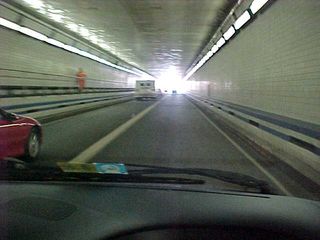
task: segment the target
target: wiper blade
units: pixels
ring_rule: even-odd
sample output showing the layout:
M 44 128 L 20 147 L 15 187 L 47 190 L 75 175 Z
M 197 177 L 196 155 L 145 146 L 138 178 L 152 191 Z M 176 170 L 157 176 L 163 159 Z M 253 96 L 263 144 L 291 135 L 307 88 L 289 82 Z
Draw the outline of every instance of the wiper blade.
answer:
M 3 174 L 0 175 L 0 180 L 12 181 L 16 180 L 17 181 L 74 181 L 97 182 L 111 182 L 134 183 L 150 183 L 183 184 L 204 184 L 205 181 L 198 179 L 194 179 L 171 177 L 152 177 L 137 175 L 128 175 L 110 174 L 88 173 L 59 173 L 47 172 L 27 171 L 23 170 L 15 173 L 12 172 L 6 176 Z
M 231 183 L 250 188 L 258 189 L 262 193 L 266 194 L 270 194 L 274 193 L 274 191 L 267 181 L 260 180 L 250 176 L 238 173 L 227 171 L 209 169 L 197 168 L 172 168 L 156 166 L 145 165 L 133 164 L 124 164 L 128 167 L 135 167 L 141 169 L 136 169 L 128 170 L 129 174 L 134 175 L 160 174 L 177 174 L 194 175 L 203 176 L 220 180 L 226 182 Z
M 82 181 L 105 182 L 119 182 L 142 183 L 195 184 L 203 184 L 206 182 L 201 179 L 195 179 L 171 177 L 164 177 L 144 176 L 151 174 L 172 174 L 195 175 L 208 177 L 250 188 L 258 189 L 261 193 L 270 194 L 275 192 L 267 182 L 250 176 L 233 172 L 227 171 L 198 168 L 177 168 L 135 164 L 125 164 L 126 167 L 131 167 L 134 169 L 128 169 L 128 174 L 109 174 L 85 172 L 64 172 L 56 166 L 38 166 L 33 164 L 29 164 L 15 159 L 0 160 L 0 170 L 1 168 L 0 180 L 46 181 Z
M 204 184 L 206 181 L 199 179 L 195 179 L 172 177 L 160 177 L 124 174 L 105 174 L 97 173 L 75 172 L 63 172 L 60 168 L 49 166 L 40 166 L 29 164 L 19 160 L 13 159 L 0 160 L 1 175 L 0 173 L 0 180 L 11 181 L 74 181 L 97 182 L 108 182 L 131 183 L 150 183 L 173 184 Z

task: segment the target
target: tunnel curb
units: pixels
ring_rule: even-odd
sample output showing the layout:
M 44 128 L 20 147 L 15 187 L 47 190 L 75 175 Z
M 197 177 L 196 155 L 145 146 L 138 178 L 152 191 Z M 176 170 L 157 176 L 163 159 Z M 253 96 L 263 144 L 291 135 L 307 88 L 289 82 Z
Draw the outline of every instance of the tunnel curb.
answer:
M 78 109 L 75 109 L 64 112 L 51 114 L 50 114 L 40 117 L 35 118 L 42 124 L 48 123 L 53 121 L 62 119 L 68 117 L 87 112 L 92 111 L 97 109 L 114 105 L 119 104 L 126 102 L 131 101 L 135 98 L 132 97 L 127 97 L 123 99 L 109 100 L 107 100 L 107 102 L 96 104 L 98 105 L 92 106 L 85 106 Z
M 298 162 L 295 158 L 290 155 L 278 152 L 272 153 L 268 147 L 266 147 L 266 143 L 259 139 L 254 140 L 247 137 L 245 132 L 239 128 L 235 128 L 230 120 L 222 113 L 214 111 L 214 109 L 210 108 L 208 104 L 203 102 L 192 96 L 185 94 L 186 98 L 194 104 L 201 109 L 202 107 L 204 111 L 209 111 L 216 115 L 223 123 L 227 127 L 225 128 L 230 128 L 237 137 L 248 146 L 249 146 L 255 151 L 259 153 L 264 159 L 263 166 L 273 165 L 273 161 L 279 161 L 283 164 L 290 168 L 292 173 L 298 174 L 300 179 L 301 179 L 309 185 L 311 192 L 316 190 L 319 186 L 319 172 L 315 169 L 311 168 L 306 161 L 302 161 Z M 312 170 L 312 174 L 309 174 L 308 170 Z M 301 169 L 297 167 L 304 167 Z

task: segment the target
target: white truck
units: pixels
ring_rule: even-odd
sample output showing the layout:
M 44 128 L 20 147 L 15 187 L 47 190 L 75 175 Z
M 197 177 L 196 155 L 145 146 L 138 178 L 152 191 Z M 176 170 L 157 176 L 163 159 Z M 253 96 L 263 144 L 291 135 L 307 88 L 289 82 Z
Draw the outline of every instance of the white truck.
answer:
M 155 81 L 153 80 L 138 80 L 136 81 L 135 94 L 135 98 L 139 100 L 148 99 L 155 99 L 159 96 L 158 95 L 155 90 Z

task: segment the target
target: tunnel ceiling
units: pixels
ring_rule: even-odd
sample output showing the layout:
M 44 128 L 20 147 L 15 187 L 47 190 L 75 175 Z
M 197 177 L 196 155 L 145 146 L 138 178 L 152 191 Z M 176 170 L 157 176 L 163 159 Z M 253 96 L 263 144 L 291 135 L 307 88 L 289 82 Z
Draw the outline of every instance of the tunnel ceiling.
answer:
M 233 0 L 114 0 L 20 0 L 16 2 L 39 12 L 48 18 L 72 30 L 116 55 L 125 61 L 141 68 L 151 74 L 158 77 L 165 71 L 175 71 L 182 76 L 199 52 L 201 48 L 215 31 L 237 1 Z

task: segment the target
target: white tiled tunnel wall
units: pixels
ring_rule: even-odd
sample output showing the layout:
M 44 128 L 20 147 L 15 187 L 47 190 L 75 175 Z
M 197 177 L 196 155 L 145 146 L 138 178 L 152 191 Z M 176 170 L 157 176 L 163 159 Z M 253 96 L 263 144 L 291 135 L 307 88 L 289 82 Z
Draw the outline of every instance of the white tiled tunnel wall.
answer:
M 237 35 L 200 69 L 192 76 L 193 80 L 206 82 L 196 85 L 201 87 L 193 87 L 195 93 L 230 102 L 314 123 L 320 124 L 320 0 L 281 0 L 275 2 Z M 211 81 L 208 85 L 206 81 Z
M 0 53 L 1 59 L 0 68 L 32 71 L 37 72 L 73 76 L 74 77 L 79 67 L 83 68 L 89 78 L 107 81 L 87 81 L 87 87 L 128 87 L 128 73 L 117 71 L 105 65 L 55 47 L 7 29 L 0 28 Z M 45 77 L 53 79 L 47 81 L 32 79 L 27 79 L 33 74 L 22 73 L 18 76 L 24 78 L 12 78 L 0 77 L 0 85 L 41 86 L 76 86 L 76 83 L 75 79 L 55 77 Z M 112 84 L 109 81 L 121 82 L 122 83 Z

